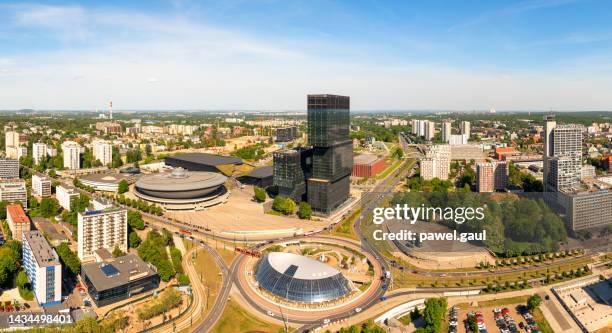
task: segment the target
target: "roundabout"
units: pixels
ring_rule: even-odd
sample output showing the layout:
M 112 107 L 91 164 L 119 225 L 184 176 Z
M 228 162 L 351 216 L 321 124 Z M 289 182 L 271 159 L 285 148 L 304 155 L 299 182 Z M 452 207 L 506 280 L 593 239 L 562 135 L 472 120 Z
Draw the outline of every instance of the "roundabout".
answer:
M 265 245 L 259 249 L 267 253 L 261 257 L 244 255 L 238 258 L 235 277 L 236 286 L 252 308 L 263 314 L 284 318 L 289 322 L 300 324 L 311 324 L 323 318 L 331 318 L 359 312 L 377 301 L 384 292 L 384 283 L 382 269 L 377 260 L 368 253 L 364 253 L 359 245 L 351 241 L 322 237 L 310 238 L 297 238 L 285 243 L 281 241 Z M 284 297 L 283 291 L 288 289 L 281 287 L 274 290 L 274 286 L 278 286 L 279 281 L 300 284 L 305 287 L 298 293 L 298 297 Z M 343 266 L 343 259 L 350 260 L 347 253 L 354 253 L 358 265 Z M 294 276 L 299 278 L 297 282 L 284 276 L 293 272 Z M 322 254 L 333 258 L 324 263 L 320 261 Z M 305 250 L 303 256 L 296 253 L 298 249 Z M 267 280 L 262 284 L 259 280 Z M 324 287 L 320 288 L 322 282 Z

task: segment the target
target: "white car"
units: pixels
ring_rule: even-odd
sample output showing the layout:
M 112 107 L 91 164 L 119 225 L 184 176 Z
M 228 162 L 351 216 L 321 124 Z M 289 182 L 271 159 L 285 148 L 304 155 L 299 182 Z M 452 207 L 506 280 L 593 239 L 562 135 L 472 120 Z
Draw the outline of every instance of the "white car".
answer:
M 357 313 L 358 313 L 362 311 L 362 308 L 358 307 L 355 309 L 356 314 Z
M 330 319 L 325 319 L 324 318 L 323 323 L 327 325 L 328 324 L 330 323 Z
M 267 312 L 267 316 L 268 315 L 272 317 L 274 317 L 274 313 L 272 311 L 268 310 Z

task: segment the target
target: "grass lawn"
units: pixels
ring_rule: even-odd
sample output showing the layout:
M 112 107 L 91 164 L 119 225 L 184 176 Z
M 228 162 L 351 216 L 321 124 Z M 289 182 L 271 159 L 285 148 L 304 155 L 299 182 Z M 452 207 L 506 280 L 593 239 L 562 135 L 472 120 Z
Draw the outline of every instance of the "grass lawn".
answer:
M 499 283 L 504 285 L 506 281 L 513 282 L 525 279 L 541 278 L 545 277 L 548 273 L 552 274 L 570 270 L 580 268 L 591 262 L 590 258 L 584 258 L 572 263 L 561 264 L 547 267 L 534 267 L 530 270 L 518 272 L 507 272 L 499 271 L 496 275 L 492 276 L 478 275 L 466 277 L 430 277 L 412 273 L 413 272 L 402 272 L 395 268 L 391 268 L 394 278 L 394 288 L 411 287 L 457 287 L 480 286 L 485 286 L 490 283 L 492 284 Z M 558 279 L 553 282 L 560 282 Z M 510 288 L 506 290 L 514 290 Z
M 532 313 L 536 322 L 541 330 L 542 333 L 554 333 L 554 332 L 547 321 L 540 309 L 539 308 L 534 310 L 533 309 Z
M 400 165 L 404 161 L 402 160 L 394 160 L 392 164 L 380 173 L 374 177 L 378 180 L 383 179 L 385 178 Z
M 217 266 L 213 256 L 203 249 L 197 251 L 197 254 L 195 258 L 194 265 L 196 272 L 201 276 L 201 281 L 189 281 L 192 283 L 200 283 L 204 285 L 205 293 L 209 299 L 203 303 L 209 305 L 204 310 L 204 318 L 212 307 L 217 297 L 218 292 L 222 285 L 222 277 L 220 274 L 220 270 Z M 186 248 L 192 244 L 189 242 L 185 241 Z
M 494 300 L 490 300 L 486 301 L 478 302 L 478 306 L 481 307 L 501 306 L 504 305 L 517 304 L 526 303 L 530 295 L 522 295 L 524 296 L 519 296 L 513 297 Z
M 330 235 L 349 238 L 357 240 L 359 239 L 354 230 L 352 226 L 353 222 L 358 218 L 361 212 L 361 208 L 359 208 L 349 216 L 340 223 L 336 225 L 330 233 Z
M 274 333 L 283 331 L 283 327 L 278 325 L 269 323 L 251 315 L 244 309 L 234 302 L 230 300 L 227 305 L 221 317 L 211 331 L 213 333 L 232 333 L 255 332 L 259 332 Z

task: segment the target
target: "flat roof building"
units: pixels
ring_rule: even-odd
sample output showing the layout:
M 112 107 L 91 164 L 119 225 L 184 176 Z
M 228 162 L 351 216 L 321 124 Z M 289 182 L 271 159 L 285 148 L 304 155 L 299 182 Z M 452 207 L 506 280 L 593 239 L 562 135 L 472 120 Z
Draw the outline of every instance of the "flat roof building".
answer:
M 84 264 L 81 269 L 81 276 L 94 303 L 99 307 L 114 303 L 144 292 L 155 289 L 159 286 L 160 278 L 156 271 L 148 264 L 141 260 L 137 255 L 131 253 L 124 256 L 115 258 L 108 258 L 108 256 L 98 257 L 104 261 Z
M 61 265 L 57 254 L 38 230 L 28 231 L 23 233 L 23 245 L 22 249 L 23 255 L 23 266 L 34 293 L 39 304 L 43 307 L 54 305 L 61 303 L 62 289 L 61 285 L 62 281 L 61 269 Z
M 32 194 L 36 196 L 43 197 L 47 197 L 51 196 L 52 192 L 52 180 L 50 177 L 42 176 L 35 173 L 32 177 Z
M 5 179 L 0 181 L 0 201 L 4 201 L 13 203 L 20 202 L 24 208 L 27 208 L 27 190 L 25 181 L 22 179 Z
M 377 156 L 372 154 L 361 154 L 354 157 L 353 165 L 352 176 L 357 177 L 374 177 L 384 169 L 385 165 L 385 161 Z
M 86 262 L 94 260 L 94 251 L 102 248 L 111 251 L 116 247 L 122 251 L 127 252 L 127 210 L 119 207 L 110 207 L 100 210 L 88 210 L 78 214 L 77 218 L 78 222 L 77 227 L 77 231 L 79 239 L 78 244 L 78 257 L 82 262 Z
M 242 165 L 242 161 L 240 158 L 228 156 L 219 155 L 203 153 L 189 153 L 166 157 L 165 162 L 166 166 L 179 167 L 192 171 L 193 171 L 223 172 L 218 168 L 223 165 Z
M 61 207 L 67 210 L 71 210 L 71 203 L 74 198 L 78 198 L 80 194 L 77 189 L 71 186 L 61 185 L 56 186 L 56 197 Z
M 7 158 L 0 158 L 0 179 L 12 179 L 19 178 L 19 160 L 15 159 Z

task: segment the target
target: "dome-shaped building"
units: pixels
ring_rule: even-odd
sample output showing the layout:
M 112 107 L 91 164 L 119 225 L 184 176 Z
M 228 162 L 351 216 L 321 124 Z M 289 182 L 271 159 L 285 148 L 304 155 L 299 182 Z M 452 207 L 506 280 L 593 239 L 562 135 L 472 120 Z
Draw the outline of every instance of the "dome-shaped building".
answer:
M 352 289 L 349 281 L 335 268 L 307 257 L 291 253 L 273 252 L 266 255 L 260 260 L 256 272 L 256 279 L 261 287 L 275 295 L 288 300 L 306 303 L 317 303 L 335 300 L 350 293 Z
M 142 176 L 135 182 L 135 195 L 140 198 L 160 205 L 168 210 L 198 210 L 217 203 L 214 199 L 226 193 L 227 192 L 224 186 L 227 177 L 218 173 L 210 172 L 197 172 L 187 171 L 181 168 L 177 168 L 169 173 L 160 173 Z

